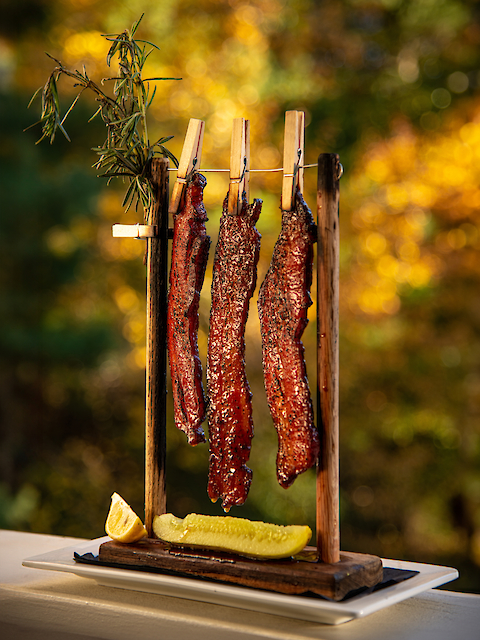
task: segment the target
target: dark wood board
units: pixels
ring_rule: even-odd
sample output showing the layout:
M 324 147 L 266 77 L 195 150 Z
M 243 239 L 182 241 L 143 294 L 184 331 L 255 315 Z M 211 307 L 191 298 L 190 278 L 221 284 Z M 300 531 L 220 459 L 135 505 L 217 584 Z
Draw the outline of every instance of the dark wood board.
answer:
M 126 545 L 111 541 L 101 544 L 99 551 L 99 561 L 104 564 L 111 564 L 140 569 L 149 569 L 191 577 L 201 577 L 248 587 L 269 590 L 286 594 L 298 594 L 310 592 L 339 601 L 348 593 L 359 589 L 373 587 L 382 580 L 383 570 L 381 559 L 375 556 L 350 552 L 341 552 L 339 563 L 327 564 L 317 561 L 317 550 L 313 547 L 306 547 L 303 552 L 294 558 L 279 560 L 256 560 L 222 552 L 174 547 L 159 540 L 147 538 L 133 544 Z

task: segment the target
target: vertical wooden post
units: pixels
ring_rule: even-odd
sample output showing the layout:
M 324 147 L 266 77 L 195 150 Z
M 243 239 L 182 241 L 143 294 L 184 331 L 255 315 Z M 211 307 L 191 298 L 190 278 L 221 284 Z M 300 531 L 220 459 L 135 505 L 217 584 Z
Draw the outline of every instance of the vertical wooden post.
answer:
M 339 178 L 341 165 L 337 154 L 320 154 L 318 162 L 317 205 L 318 241 L 317 246 L 317 396 L 318 407 L 317 418 L 319 428 L 321 449 L 317 469 L 317 546 L 320 560 L 326 563 L 334 563 L 340 561 L 339 496 L 339 347 L 338 341 L 339 321 Z
M 152 527 L 154 515 L 166 513 L 166 480 L 165 476 L 166 454 L 166 380 L 167 280 L 168 220 L 168 159 L 152 159 L 151 174 L 155 192 L 154 208 L 150 213 L 149 224 L 157 227 L 157 237 L 147 238 L 147 276 L 146 341 L 147 346 L 146 367 L 145 459 L 145 525 L 149 537 L 153 536 Z

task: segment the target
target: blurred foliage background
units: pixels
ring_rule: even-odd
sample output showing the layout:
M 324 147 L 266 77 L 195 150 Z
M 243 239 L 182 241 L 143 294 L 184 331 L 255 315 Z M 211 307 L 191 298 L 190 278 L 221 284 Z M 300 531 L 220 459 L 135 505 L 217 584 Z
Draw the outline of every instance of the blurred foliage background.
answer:
M 104 60 L 109 46 L 101 34 L 124 31 L 145 12 L 138 35 L 162 47 L 149 58 L 151 76 L 183 77 L 181 81 L 160 81 L 151 113 L 151 136 L 175 135 L 168 148 L 179 157 L 190 117 L 206 120 L 202 167 L 228 168 L 232 118 L 242 116 L 251 121 L 252 169 L 282 167 L 284 110 L 299 109 L 306 111 L 306 163 L 315 163 L 320 152 L 339 152 L 346 173 L 341 181 L 341 370 L 341 532 L 343 549 L 458 567 L 462 577 L 447 588 L 480 592 L 480 8 L 474 0 L 110 0 L 2 0 L 0 28 L 0 249 L 0 527 L 84 537 L 101 537 L 112 491 L 118 491 L 140 514 L 143 510 L 145 294 L 144 242 L 111 238 L 111 223 L 140 221 L 141 213 L 122 213 L 122 184 L 106 187 L 91 168 L 97 157 L 91 150 L 105 139 L 102 122 L 86 123 L 97 107 L 85 93 L 66 123 L 72 143 L 58 136 L 53 145 L 35 145 L 40 129 L 23 130 L 39 118 L 39 103 L 27 111 L 30 96 L 46 79 L 53 65 L 45 50 L 71 68 L 84 66 L 97 81 L 109 74 Z M 250 461 L 255 476 L 247 503 L 232 514 L 278 522 L 315 524 L 314 472 L 304 474 L 288 492 L 278 487 L 275 476 L 276 438 L 264 397 L 255 297 L 247 326 L 247 371 L 254 396 L 255 437 Z M 191 448 L 172 424 L 168 434 L 168 509 L 180 517 L 191 511 L 221 514 L 206 496 L 207 447 Z M 258 173 L 251 176 L 251 195 L 265 201 L 258 226 L 263 236 L 258 281 L 262 282 L 280 226 L 279 206 L 281 173 Z M 208 173 L 205 193 L 213 255 L 221 204 L 228 187 L 227 174 Z M 204 363 L 208 330 L 211 260 L 201 300 L 199 344 Z M 315 304 L 304 338 L 311 388 L 315 389 Z M 315 208 L 316 170 L 307 169 L 305 198 Z M 59 90 L 67 108 L 75 92 L 64 79 Z

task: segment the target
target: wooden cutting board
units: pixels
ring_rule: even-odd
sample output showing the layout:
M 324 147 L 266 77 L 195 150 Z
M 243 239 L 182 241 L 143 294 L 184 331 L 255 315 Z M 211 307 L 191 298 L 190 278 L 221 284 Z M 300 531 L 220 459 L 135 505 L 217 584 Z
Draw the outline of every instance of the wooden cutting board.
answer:
M 294 558 L 278 560 L 257 560 L 215 551 L 197 550 L 175 547 L 156 539 L 144 539 L 134 544 L 125 545 L 112 541 L 101 544 L 99 551 L 99 561 L 104 564 L 111 564 L 132 568 L 157 571 L 171 574 L 208 579 L 287 594 L 300 594 L 310 592 L 339 601 L 348 593 L 358 589 L 372 587 L 379 583 L 383 576 L 383 567 L 380 558 L 371 555 L 348 552 L 341 552 L 339 563 L 327 564 L 317 561 L 317 550 L 313 547 L 307 547 Z

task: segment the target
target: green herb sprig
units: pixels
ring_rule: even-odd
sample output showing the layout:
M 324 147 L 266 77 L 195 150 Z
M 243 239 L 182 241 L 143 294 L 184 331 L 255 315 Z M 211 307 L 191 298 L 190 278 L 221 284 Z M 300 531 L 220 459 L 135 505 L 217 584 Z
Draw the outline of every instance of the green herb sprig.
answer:
M 177 167 L 179 161 L 164 145 L 174 136 L 162 137 L 152 144 L 149 139 L 147 121 L 147 112 L 156 94 L 156 86 L 151 89 L 151 83 L 162 80 L 181 80 L 177 78 L 156 77 L 143 79 L 142 74 L 146 60 L 158 47 L 150 42 L 133 38 L 144 15 L 129 30 L 119 34 L 109 34 L 104 36 L 111 44 L 106 60 L 109 68 L 114 57 L 118 58 L 118 76 L 103 79 L 100 85 L 90 79 L 84 65 L 82 71 L 68 69 L 58 60 L 48 54 L 57 64 L 44 85 L 35 92 L 29 104 L 41 93 L 42 101 L 41 119 L 31 126 L 42 125 L 42 135 L 37 143 L 48 137 L 52 144 L 58 130 L 70 141 L 64 126 L 65 121 L 85 90 L 91 90 L 95 95 L 99 106 L 89 121 L 100 116 L 107 128 L 107 135 L 103 145 L 92 149 L 100 156 L 93 167 L 102 173 L 98 175 L 107 179 L 107 184 L 117 176 L 129 182 L 122 205 L 127 211 L 135 201 L 137 209 L 140 202 L 147 217 L 153 203 L 154 195 L 150 175 L 150 162 L 155 155 L 170 158 Z M 57 85 L 61 75 L 74 79 L 74 87 L 81 87 L 79 92 L 66 112 L 62 116 Z M 113 97 L 104 92 L 103 85 L 109 81 L 114 81 Z

